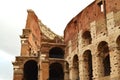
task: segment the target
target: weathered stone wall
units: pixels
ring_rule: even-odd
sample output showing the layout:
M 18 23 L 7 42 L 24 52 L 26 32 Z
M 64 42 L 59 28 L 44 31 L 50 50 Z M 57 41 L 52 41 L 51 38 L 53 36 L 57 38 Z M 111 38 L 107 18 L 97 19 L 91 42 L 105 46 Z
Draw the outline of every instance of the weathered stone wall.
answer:
M 105 16 L 103 13 L 102 11 L 101 13 L 100 7 L 97 2 L 94 2 L 91 4 L 82 11 L 71 20 L 67 25 L 64 31 L 64 36 L 65 40 L 64 38 L 65 42 L 67 41 L 68 42 L 72 37 L 74 35 L 78 33 L 79 30 L 79 33 L 82 29 L 82 32 L 86 32 L 85 31 L 90 29 L 90 23 L 94 21 L 94 20 L 99 21 L 98 24 L 102 24 L 101 25 L 106 23 L 102 21 L 105 21 L 103 20 Z
M 32 33 L 33 39 L 34 40 L 36 41 L 36 44 L 40 46 L 40 41 L 41 33 L 40 35 L 41 32 L 40 27 L 38 26 L 40 26 L 38 22 L 38 19 L 35 13 L 33 12 L 35 11 L 28 10 L 28 15 L 26 23 L 26 29 L 30 29 Z M 33 42 L 31 41 L 32 39 L 28 42 Z M 32 43 L 31 44 L 32 46 Z
M 69 64 L 69 79 L 72 80 L 76 79 L 76 78 L 82 80 L 108 80 L 112 79 L 115 80 L 119 80 L 120 64 L 120 51 L 119 47 L 120 39 L 120 17 L 119 13 L 120 11 L 120 7 L 117 5 L 120 3 L 118 0 L 114 1 L 110 0 L 97 0 L 94 2 L 86 8 L 71 20 L 66 27 L 64 32 L 64 36 L 66 47 L 66 54 L 65 58 L 66 60 Z M 77 55 L 78 57 L 79 67 L 79 77 L 76 77 L 75 79 L 75 75 L 73 74 L 75 70 L 73 63 L 74 63 L 73 58 Z M 103 11 L 101 11 L 101 5 L 103 5 Z M 72 24 L 77 24 L 77 28 L 75 25 Z M 84 54 L 89 54 L 89 56 L 88 56 Z M 76 23 L 74 21 L 75 19 Z M 74 30 L 77 29 L 77 31 Z M 91 54 L 91 58 L 90 56 Z
M 120 10 L 120 5 L 119 7 L 120 3 L 120 0 L 114 0 L 116 1 L 112 0 L 105 0 L 106 2 L 106 11 L 107 13 L 112 12 L 116 12 Z
M 51 75 L 50 71 L 50 67 L 51 65 L 55 66 L 58 65 L 62 66 L 58 68 L 53 67 L 53 69 L 61 69 L 62 71 L 61 73 L 64 74 L 64 57 L 65 53 L 64 51 L 65 45 L 63 41 L 63 37 L 60 36 L 54 33 L 48 28 L 39 20 L 38 19 L 33 10 L 28 10 L 28 14 L 27 18 L 26 25 L 25 29 L 23 29 L 23 32 L 21 36 L 20 35 L 21 41 L 21 53 L 19 57 L 16 57 L 16 59 L 14 63 L 13 61 L 14 70 L 14 74 L 13 80 L 34 80 L 32 79 L 29 78 L 35 78 L 33 79 L 36 80 L 47 80 L 52 76 L 48 76 Z M 52 53 L 54 54 L 54 52 L 59 54 L 60 52 L 63 57 L 61 58 L 57 58 L 55 57 L 51 58 L 50 56 L 50 52 L 54 47 L 55 49 Z M 64 75 L 63 74 L 60 78 L 64 79 Z M 56 49 L 57 46 L 60 50 Z M 35 70 L 33 71 L 30 70 L 32 70 L 34 69 L 35 67 Z M 60 70 L 58 74 L 60 75 L 60 74 Z M 32 65 L 33 69 L 31 68 Z M 32 72 L 28 72 L 30 71 L 31 71 Z M 58 52 L 56 51 L 58 50 Z M 57 55 L 56 53 L 55 55 Z M 29 70 L 27 69 L 31 69 Z M 32 74 L 33 72 L 33 76 Z M 29 77 L 28 76 L 29 74 Z M 36 75 L 38 76 L 35 76 Z
M 55 34 L 40 21 L 32 10 L 28 10 L 28 14 L 25 29 L 23 29 L 23 32 L 21 36 L 20 35 L 21 41 L 21 54 L 18 58 L 17 56 L 15 62 L 13 62 L 14 70 L 14 76 L 13 80 L 22 80 L 26 79 L 27 75 L 25 71 L 25 67 L 31 67 L 29 66 L 37 67 L 36 72 L 38 72 L 36 78 L 38 80 L 46 80 L 51 78 L 51 69 L 59 71 L 58 68 L 61 69 L 62 76 L 61 79 L 68 80 L 119 80 L 120 76 L 120 23 L 120 0 L 95 0 L 92 4 L 88 5 L 85 9 L 75 16 L 67 25 L 64 31 L 64 43 L 62 37 Z M 58 56 L 54 53 L 60 54 L 62 50 L 62 55 L 63 57 L 54 57 Z M 50 58 L 51 53 L 55 55 L 54 56 Z M 54 69 L 49 66 L 54 66 L 55 64 Z M 60 74 L 57 77 L 61 76 Z M 29 65 L 26 63 L 30 63 Z

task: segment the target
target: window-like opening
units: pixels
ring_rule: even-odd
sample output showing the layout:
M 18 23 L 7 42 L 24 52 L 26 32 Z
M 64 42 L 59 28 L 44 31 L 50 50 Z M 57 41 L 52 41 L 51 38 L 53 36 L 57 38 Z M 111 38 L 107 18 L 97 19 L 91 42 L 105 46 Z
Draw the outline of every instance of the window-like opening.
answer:
M 105 76 L 109 76 L 110 74 L 110 58 L 108 54 L 104 59 L 103 61 L 104 67 L 104 74 Z
M 24 70 L 23 73 L 24 71 L 24 76 L 23 80 L 38 80 L 38 69 L 37 62 L 33 60 L 29 60 L 31 61 L 27 61 L 24 65 Z
M 61 48 L 57 47 L 55 47 L 51 49 L 49 53 L 49 57 L 52 58 L 64 58 L 64 52 Z
M 120 37 L 119 35 L 116 41 L 117 45 L 117 49 L 120 50 Z
M 110 74 L 110 63 L 109 50 L 108 43 L 104 41 L 100 42 L 98 46 L 98 50 L 100 57 L 103 61 L 102 60 L 103 64 L 102 62 L 104 71 L 104 76 L 109 76 Z
M 85 46 L 91 44 L 92 39 L 91 36 L 90 31 L 85 31 L 82 36 L 83 40 L 83 45 Z
M 58 63 L 52 63 L 49 68 L 49 80 L 64 80 L 64 74 L 62 64 Z
M 92 57 L 91 52 L 92 51 L 89 50 L 85 51 L 83 55 L 84 61 L 84 66 L 85 72 L 86 72 L 88 73 L 84 73 L 88 75 L 85 77 L 90 79 L 88 80 L 92 80 L 93 75 L 92 64 Z M 88 76 L 89 77 L 87 77 L 87 76 Z
M 98 4 L 98 5 L 100 8 L 101 12 L 104 12 L 104 8 L 103 3 L 101 0 Z
M 73 74 L 72 72 L 73 76 L 72 80 L 79 80 L 80 79 L 79 76 L 79 63 L 78 56 L 76 54 L 73 58 Z

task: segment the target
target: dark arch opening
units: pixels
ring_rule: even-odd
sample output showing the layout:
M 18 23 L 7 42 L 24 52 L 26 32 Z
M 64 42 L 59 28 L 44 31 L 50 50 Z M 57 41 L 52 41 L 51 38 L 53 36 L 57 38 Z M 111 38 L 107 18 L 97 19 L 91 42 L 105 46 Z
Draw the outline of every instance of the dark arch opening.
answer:
M 101 42 L 100 42 L 98 46 L 98 50 L 100 53 L 105 53 L 102 55 L 106 54 L 110 53 L 109 52 L 109 50 L 108 43 L 104 41 L 103 41 Z M 99 54 L 101 55 L 103 54 Z
M 108 54 L 104 59 L 103 61 L 104 67 L 104 76 L 109 76 L 110 74 L 110 58 Z
M 91 51 L 90 50 L 86 50 L 83 55 L 86 67 L 88 67 L 86 69 L 88 72 L 89 80 L 92 80 L 93 75 L 92 64 L 92 58 Z
M 52 63 L 49 68 L 49 80 L 64 80 L 64 74 L 62 64 L 58 63 Z
M 77 55 L 76 54 L 73 58 L 73 71 L 74 79 L 76 80 L 80 80 L 79 75 L 79 60 Z
M 84 45 L 88 45 L 91 44 L 92 39 L 91 36 L 90 31 L 85 31 L 82 36 Z
M 116 41 L 117 45 L 117 49 L 120 50 L 120 37 L 119 35 Z
M 64 52 L 61 48 L 57 47 L 55 47 L 51 49 L 49 53 L 49 57 L 52 58 L 64 58 Z
M 66 62 L 66 68 L 69 72 L 69 64 L 70 63 Z
M 104 71 L 104 76 L 109 76 L 110 74 L 110 63 L 109 50 L 108 43 L 104 41 L 100 42 L 98 46 L 98 50 L 100 57 L 104 58 L 103 59 L 103 63 Z
M 80 67 L 79 66 L 78 60 L 78 56 L 76 54 L 73 59 L 73 66 L 76 68 Z
M 24 65 L 24 76 L 23 80 L 38 80 L 38 69 L 37 62 L 33 60 L 29 60 L 31 61 L 27 61 Z

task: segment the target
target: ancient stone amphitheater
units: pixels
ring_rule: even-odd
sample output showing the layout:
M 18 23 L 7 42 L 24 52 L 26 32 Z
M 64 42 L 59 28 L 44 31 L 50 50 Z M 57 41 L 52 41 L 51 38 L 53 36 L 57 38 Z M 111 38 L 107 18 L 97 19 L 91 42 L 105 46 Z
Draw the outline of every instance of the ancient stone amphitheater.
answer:
M 65 28 L 64 33 L 64 37 L 58 35 L 53 32 L 47 27 L 41 21 L 32 10 L 28 10 L 28 14 L 27 18 L 26 25 L 21 36 L 20 35 L 21 41 L 21 51 L 20 56 L 16 56 L 16 58 L 15 62 L 13 62 L 14 69 L 13 80 L 120 80 L 120 0 L 95 0 L 94 2 L 89 5 L 78 14 L 72 18 Z

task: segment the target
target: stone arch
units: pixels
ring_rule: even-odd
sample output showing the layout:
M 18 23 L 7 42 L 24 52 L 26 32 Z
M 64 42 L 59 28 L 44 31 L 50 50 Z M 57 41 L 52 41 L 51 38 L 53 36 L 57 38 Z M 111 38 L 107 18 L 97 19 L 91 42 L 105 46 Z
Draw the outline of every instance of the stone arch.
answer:
M 101 63 L 100 62 L 102 70 L 103 72 L 102 71 L 104 77 L 105 76 L 109 76 L 110 74 L 110 59 L 109 50 L 108 43 L 105 41 L 101 41 L 98 45 L 97 49 L 98 51 L 98 56 Z M 99 65 L 99 67 L 100 67 L 100 66 Z
M 49 80 L 64 80 L 64 73 L 62 64 L 61 64 L 57 62 L 53 63 L 49 66 Z
M 78 55 L 74 55 L 73 58 L 72 69 L 73 67 L 72 72 L 72 76 L 73 74 L 72 79 L 73 80 L 79 80 L 80 79 L 79 76 L 79 62 Z
M 92 39 L 90 31 L 86 31 L 82 34 L 83 46 L 84 46 L 88 45 L 92 43 Z
M 83 62 L 84 73 L 86 77 L 85 76 L 86 80 L 92 80 L 93 75 L 92 64 L 92 58 L 91 51 L 90 50 L 86 50 L 85 52 L 84 50 L 83 57 L 84 64 Z
M 23 75 L 23 80 L 38 80 L 38 66 L 36 61 L 34 60 L 29 60 L 24 64 Z
M 49 58 L 64 58 L 64 50 L 62 48 L 58 47 L 54 47 L 50 49 L 49 54 Z

